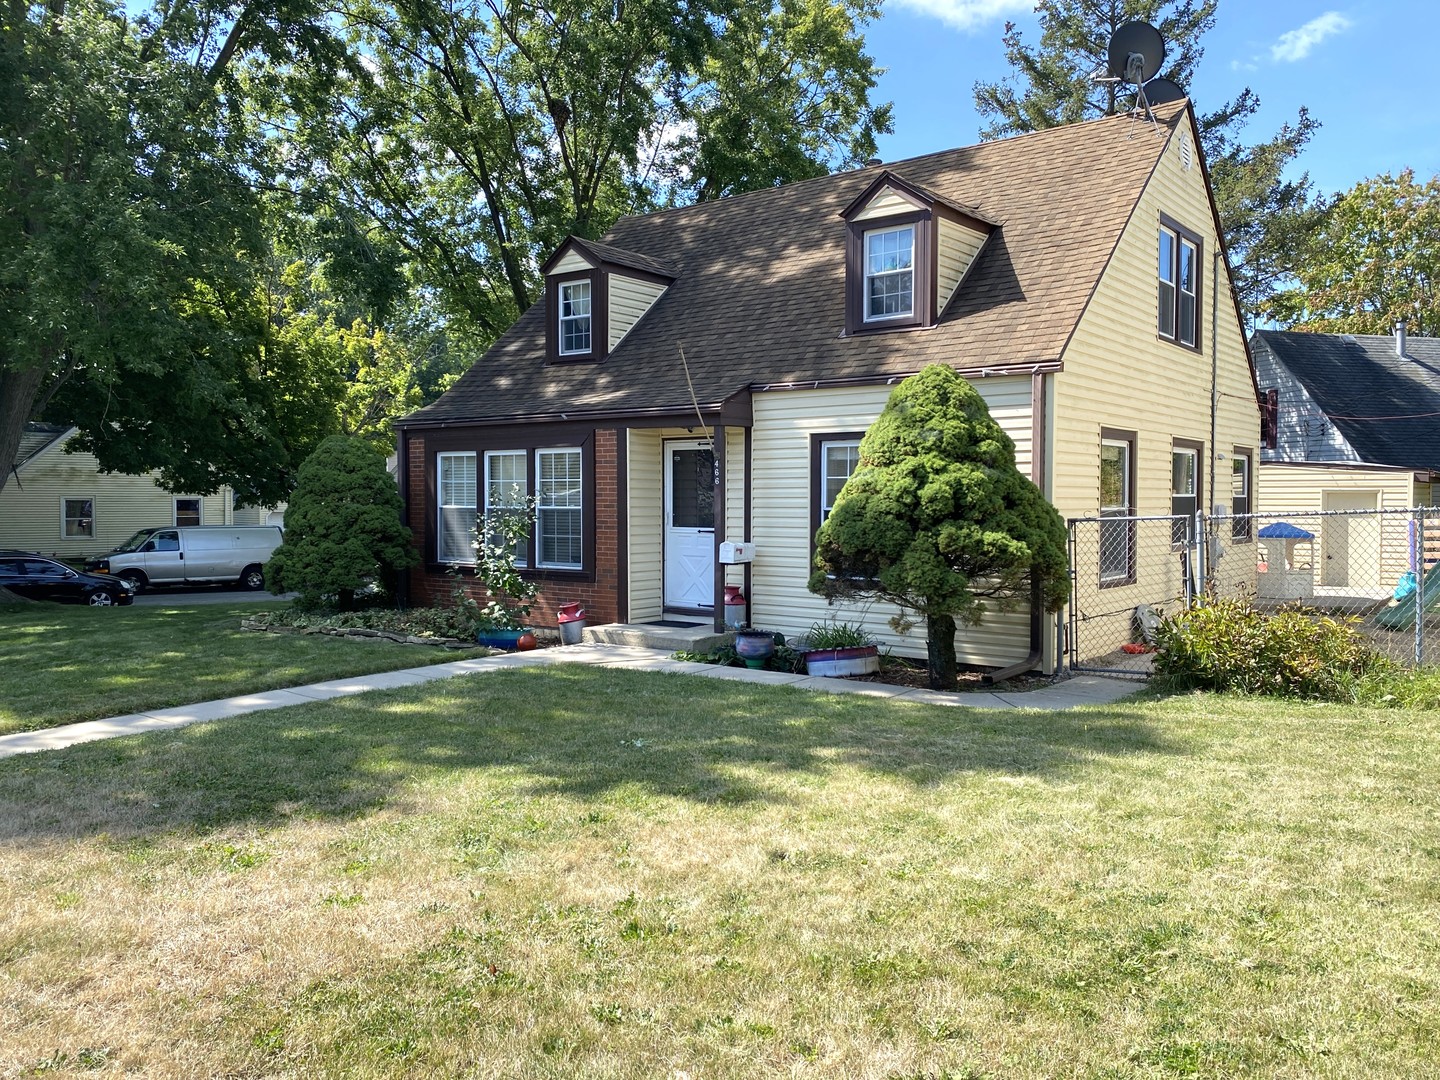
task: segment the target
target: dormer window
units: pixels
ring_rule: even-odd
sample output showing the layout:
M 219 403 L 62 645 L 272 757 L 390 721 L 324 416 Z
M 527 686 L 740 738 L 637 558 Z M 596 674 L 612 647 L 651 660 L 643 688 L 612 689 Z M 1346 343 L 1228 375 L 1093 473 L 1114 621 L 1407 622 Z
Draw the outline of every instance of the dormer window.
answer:
M 560 283 L 559 288 L 559 322 L 560 354 L 565 356 L 592 353 L 592 315 L 591 311 L 592 293 L 590 280 Z
M 979 216 L 980 212 L 918 187 L 887 170 L 874 179 L 840 215 L 846 223 L 846 335 L 854 335 L 934 327 L 997 225 Z
M 867 323 L 912 316 L 914 312 L 914 254 L 915 228 L 908 226 L 868 231 L 864 234 L 865 257 L 865 319 Z

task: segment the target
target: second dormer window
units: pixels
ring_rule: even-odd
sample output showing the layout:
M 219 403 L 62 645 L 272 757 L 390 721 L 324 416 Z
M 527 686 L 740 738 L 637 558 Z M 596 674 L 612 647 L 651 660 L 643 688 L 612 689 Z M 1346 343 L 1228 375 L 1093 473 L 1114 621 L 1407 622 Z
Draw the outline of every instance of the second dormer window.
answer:
M 865 309 L 864 320 L 870 322 L 912 316 L 914 309 L 914 227 L 908 225 L 903 227 L 865 232 L 864 241 L 865 279 L 864 283 Z
M 591 352 L 592 340 L 591 283 L 587 280 L 559 284 L 560 311 L 559 318 L 559 351 L 560 355 L 586 354 Z

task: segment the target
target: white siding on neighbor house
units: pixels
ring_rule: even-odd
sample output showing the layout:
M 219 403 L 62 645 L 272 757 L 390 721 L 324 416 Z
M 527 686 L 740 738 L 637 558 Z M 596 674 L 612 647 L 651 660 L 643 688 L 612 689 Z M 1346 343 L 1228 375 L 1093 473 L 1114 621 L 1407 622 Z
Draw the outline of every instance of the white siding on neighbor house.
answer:
M 793 635 L 804 632 L 811 624 L 828 620 L 863 621 L 866 628 L 899 655 L 922 658 L 926 653 L 924 623 L 904 635 L 896 634 L 887 624 L 895 609 L 879 603 L 866 609 L 831 607 L 808 590 L 811 543 L 811 435 L 866 430 L 882 410 L 893 387 L 871 386 L 835 389 L 763 392 L 753 397 L 752 491 L 754 500 L 752 520 L 756 556 L 752 571 L 751 622 L 756 625 Z M 1029 612 L 1023 608 L 1009 613 L 988 612 L 981 626 L 962 628 L 957 637 L 957 654 L 961 663 L 1000 667 L 1024 658 L 1029 652 Z M 1031 439 L 1031 383 L 1029 377 L 999 377 L 975 381 L 996 419 L 1016 443 L 1020 471 L 1029 474 Z
M 63 448 L 72 436 L 68 434 L 22 465 L 0 493 L 0 547 L 12 547 L 73 559 L 107 552 L 142 527 L 174 525 L 174 494 L 162 490 L 151 475 L 101 473 L 95 456 L 89 453 L 66 454 Z M 93 537 L 64 537 L 62 519 L 64 499 L 89 499 L 92 503 Z M 201 498 L 202 524 L 230 524 L 226 516 L 230 496 L 227 488 L 222 493 Z
M 1100 509 L 1100 448 L 1102 427 L 1135 432 L 1135 504 L 1141 516 L 1171 513 L 1171 450 L 1176 438 L 1204 445 L 1200 506 L 1207 509 L 1214 476 L 1214 500 L 1228 511 L 1231 501 L 1229 456 L 1237 446 L 1259 455 L 1259 410 L 1247 358 L 1243 328 L 1237 319 L 1223 262 L 1216 263 L 1219 240 L 1199 164 L 1184 169 L 1178 133 L 1170 141 L 1062 358 L 1065 370 L 1055 375 L 1050 495 L 1064 517 L 1094 517 Z M 1197 321 L 1201 350 L 1190 349 L 1160 338 L 1157 329 L 1157 243 L 1163 213 L 1203 238 Z M 1167 543 L 1141 542 L 1134 585 L 1098 589 L 1098 566 L 1077 566 L 1077 604 L 1083 617 L 1096 611 L 1123 611 L 1141 603 L 1155 603 L 1178 591 L 1177 558 Z M 1210 444 L 1212 347 L 1216 348 L 1219 392 L 1215 444 Z M 1130 637 L 1127 619 L 1107 619 L 1116 630 L 1115 648 Z M 1264 491 L 1257 469 L 1255 489 Z
M 665 290 L 665 285 L 611 273 L 608 280 L 609 305 L 608 320 L 608 349 L 613 349 Z
M 1303 386 L 1261 341 L 1253 349 L 1257 383 L 1262 395 L 1269 387 L 1277 390 L 1277 413 L 1276 448 L 1260 450 L 1261 460 L 1288 462 L 1323 461 L 1360 463 L 1361 458 Z
M 937 294 L 940 311 L 944 311 L 958 284 L 987 238 L 987 234 L 941 217 L 938 224 L 937 263 Z
M 854 215 L 852 220 L 861 221 L 892 216 L 916 210 L 918 205 L 891 187 L 886 186 L 877 192 L 861 211 Z
M 1263 482 L 1256 512 L 1266 516 L 1256 526 L 1262 526 L 1276 519 L 1287 520 L 1315 534 L 1308 556 L 1319 561 L 1324 557 L 1326 517 L 1306 517 L 1329 508 L 1328 494 L 1374 496 L 1377 510 L 1402 510 L 1423 504 L 1429 485 L 1416 483 L 1412 470 L 1374 466 L 1314 465 L 1275 463 L 1262 463 L 1260 471 Z M 1390 591 L 1409 568 L 1409 515 L 1389 514 L 1380 516 L 1352 518 L 1347 526 L 1350 543 L 1359 551 L 1371 552 L 1380 569 L 1379 587 Z M 1261 539 L 1256 557 L 1275 557 Z M 1316 582 L 1321 583 L 1321 575 L 1317 570 Z
M 549 276 L 593 269 L 592 264 L 577 252 L 572 250 L 563 257 L 551 270 Z

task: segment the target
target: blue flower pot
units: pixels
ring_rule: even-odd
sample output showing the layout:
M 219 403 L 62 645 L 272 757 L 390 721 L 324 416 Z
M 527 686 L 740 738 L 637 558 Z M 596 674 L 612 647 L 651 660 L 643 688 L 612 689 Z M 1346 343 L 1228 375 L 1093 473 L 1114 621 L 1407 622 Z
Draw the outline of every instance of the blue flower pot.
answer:
M 747 667 L 755 669 L 763 668 L 766 660 L 774 653 L 775 645 L 774 634 L 762 631 L 738 631 L 735 637 L 735 647 L 737 655 L 744 660 Z
M 524 629 L 493 629 L 478 631 L 476 635 L 476 643 L 487 647 L 512 651 L 517 649 L 519 638 L 528 631 Z

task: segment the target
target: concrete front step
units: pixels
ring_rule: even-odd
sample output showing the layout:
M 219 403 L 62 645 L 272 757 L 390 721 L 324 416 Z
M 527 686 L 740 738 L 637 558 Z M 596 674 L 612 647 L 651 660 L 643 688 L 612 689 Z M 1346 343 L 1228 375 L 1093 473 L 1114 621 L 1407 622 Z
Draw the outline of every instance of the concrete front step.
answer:
M 664 626 L 644 623 L 604 624 L 586 628 L 583 637 L 585 642 L 632 646 L 664 650 L 668 652 L 682 651 L 702 653 L 712 651 L 731 639 L 731 634 L 716 634 L 709 622 L 684 627 Z

